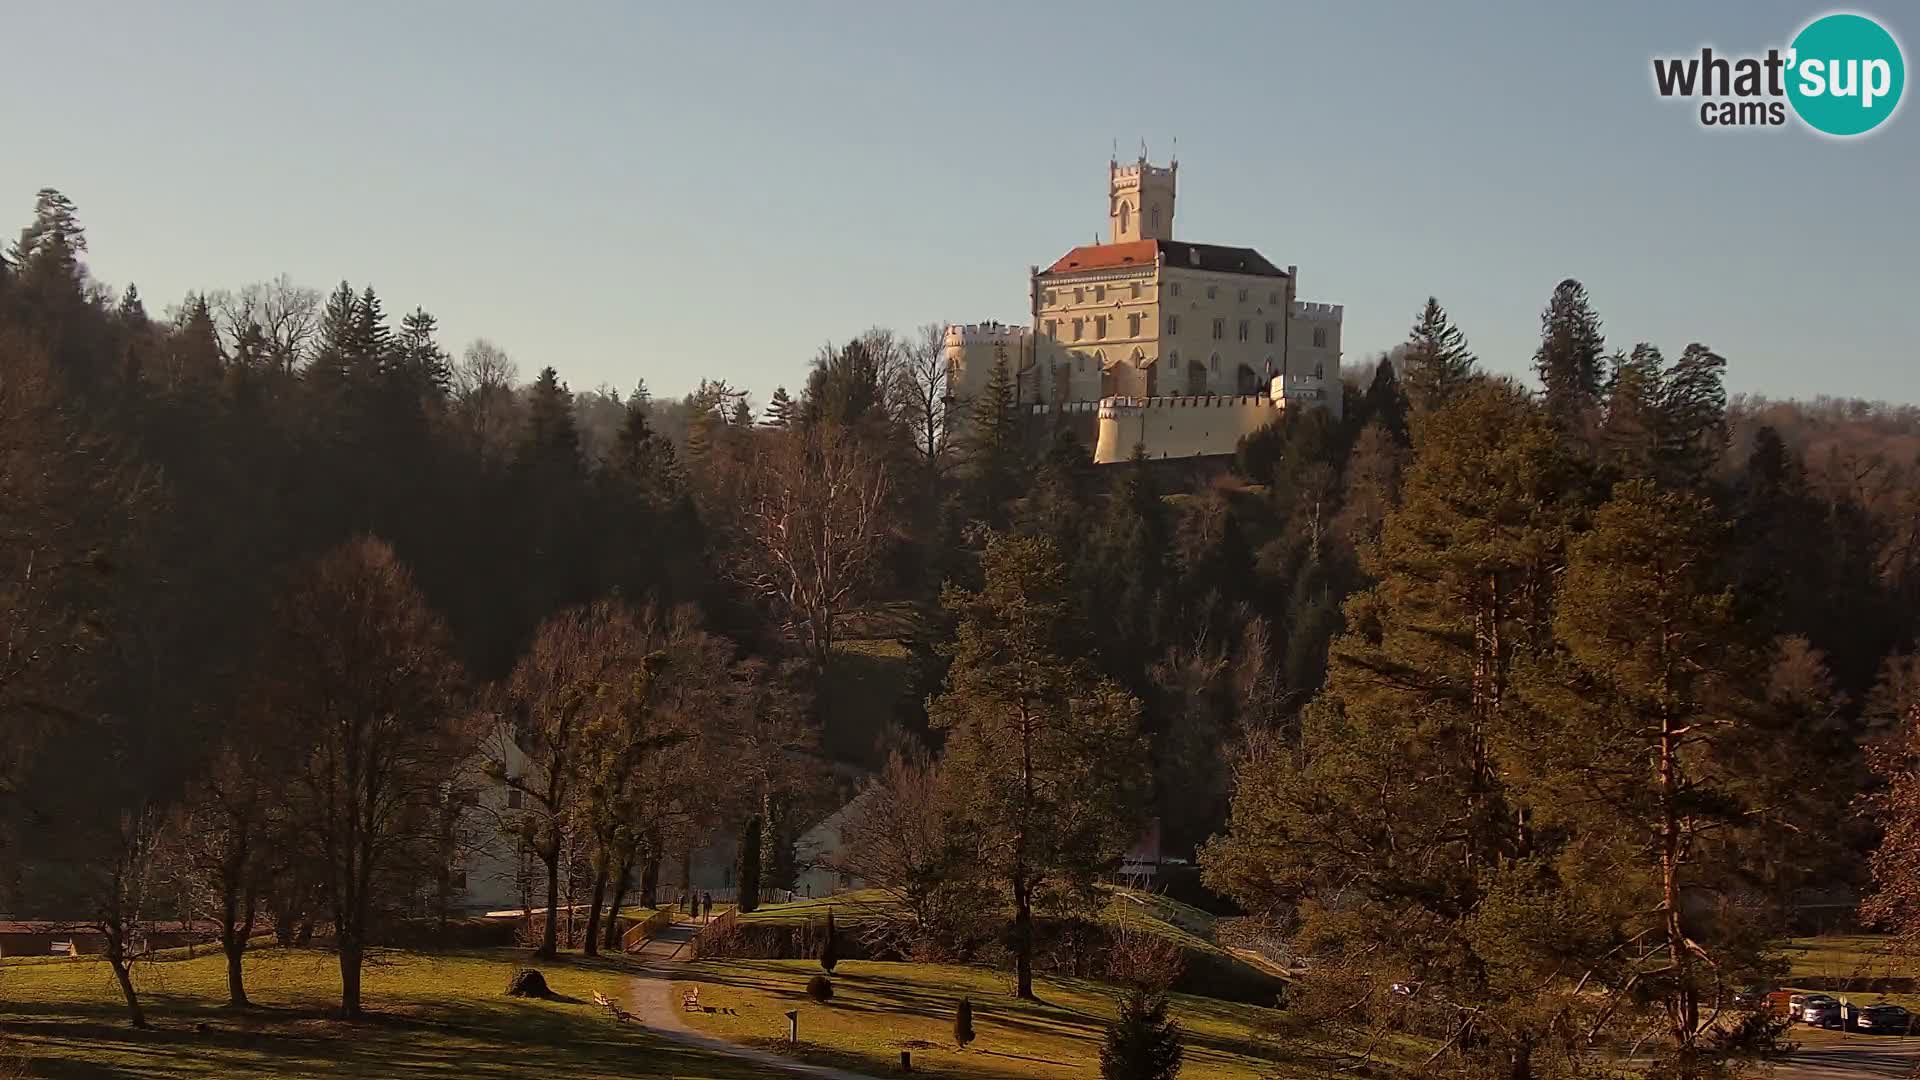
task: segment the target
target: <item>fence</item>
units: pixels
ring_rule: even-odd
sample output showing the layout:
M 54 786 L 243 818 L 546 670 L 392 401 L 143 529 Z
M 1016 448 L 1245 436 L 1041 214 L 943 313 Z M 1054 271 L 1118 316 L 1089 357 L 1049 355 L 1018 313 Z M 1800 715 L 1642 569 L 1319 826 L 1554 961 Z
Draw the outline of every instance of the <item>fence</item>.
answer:
M 704 956 L 727 954 L 725 948 L 716 948 L 716 944 L 730 941 L 738 930 L 738 910 L 730 907 L 701 929 L 690 943 L 689 959 L 699 959 Z
M 668 910 L 658 910 L 648 917 L 633 924 L 621 938 L 622 951 L 630 953 L 639 951 L 645 943 L 673 924 L 673 913 Z

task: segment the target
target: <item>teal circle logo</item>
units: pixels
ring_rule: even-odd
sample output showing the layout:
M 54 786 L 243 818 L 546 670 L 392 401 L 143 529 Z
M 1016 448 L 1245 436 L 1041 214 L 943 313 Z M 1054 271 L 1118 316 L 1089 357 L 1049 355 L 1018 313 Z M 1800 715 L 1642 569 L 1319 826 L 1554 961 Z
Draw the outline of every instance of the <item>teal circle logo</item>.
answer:
M 1904 59 L 1897 40 L 1875 20 L 1858 14 L 1838 13 L 1820 17 L 1803 28 L 1790 44 L 1787 95 L 1795 111 L 1811 128 L 1828 135 L 1844 137 L 1864 134 L 1879 126 L 1896 111 L 1904 86 Z

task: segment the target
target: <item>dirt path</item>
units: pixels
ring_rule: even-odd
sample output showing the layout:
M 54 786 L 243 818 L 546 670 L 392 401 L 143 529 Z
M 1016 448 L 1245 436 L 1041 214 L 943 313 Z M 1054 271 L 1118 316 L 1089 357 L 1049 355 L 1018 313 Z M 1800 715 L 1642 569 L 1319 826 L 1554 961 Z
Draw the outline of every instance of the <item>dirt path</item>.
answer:
M 836 1080 L 880 1080 L 867 1075 L 836 1068 L 803 1063 L 696 1031 L 687 1024 L 681 1003 L 674 999 L 672 984 L 679 967 L 687 962 L 688 947 L 698 928 L 682 922 L 664 931 L 634 955 L 644 969 L 630 981 L 626 994 L 627 1006 L 647 1028 L 661 1036 L 683 1044 L 722 1053 L 787 1073 Z

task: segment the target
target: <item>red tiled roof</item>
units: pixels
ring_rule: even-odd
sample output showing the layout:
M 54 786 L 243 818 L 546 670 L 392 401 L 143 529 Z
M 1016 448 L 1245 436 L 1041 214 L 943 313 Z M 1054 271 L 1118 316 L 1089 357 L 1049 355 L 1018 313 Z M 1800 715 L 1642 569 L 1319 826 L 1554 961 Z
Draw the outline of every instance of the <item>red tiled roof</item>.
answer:
M 1167 265 L 1268 277 L 1286 277 L 1286 272 L 1270 263 L 1254 249 L 1168 240 L 1145 240 L 1125 243 L 1076 246 L 1046 269 L 1045 273 L 1056 274 L 1154 264 L 1156 255 L 1163 255 Z
M 1158 241 L 1144 240 L 1126 243 L 1085 245 L 1074 248 L 1049 267 L 1046 272 L 1050 273 L 1153 264 L 1158 248 Z

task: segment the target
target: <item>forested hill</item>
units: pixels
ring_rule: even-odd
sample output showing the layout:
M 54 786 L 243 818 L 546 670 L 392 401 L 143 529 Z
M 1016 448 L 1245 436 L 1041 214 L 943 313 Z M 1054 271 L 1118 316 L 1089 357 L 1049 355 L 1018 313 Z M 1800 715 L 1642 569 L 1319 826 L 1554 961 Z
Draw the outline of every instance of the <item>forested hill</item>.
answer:
M 0 265 L 0 860 L 0 910 L 33 888 L 96 912 L 122 909 L 130 866 L 163 850 L 167 822 L 227 809 L 234 769 L 282 793 L 284 858 L 247 884 L 290 915 L 332 910 L 346 939 L 369 917 L 448 902 L 453 832 L 415 828 L 352 896 L 320 887 L 322 775 L 313 771 L 346 687 L 373 713 L 409 718 L 407 820 L 418 826 L 460 791 L 519 782 L 530 800 L 502 832 L 552 871 L 619 890 L 717 837 L 761 836 L 771 885 L 793 878 L 789 841 L 853 792 L 830 757 L 942 795 L 915 805 L 969 860 L 895 866 L 930 895 L 985 874 L 1021 905 L 1054 902 L 1109 869 L 1153 818 L 1168 856 L 1196 858 L 1214 895 L 1328 950 L 1380 954 L 1491 1005 L 1545 962 L 1495 931 L 1536 903 L 1584 919 L 1557 948 L 1598 957 L 1628 938 L 1677 952 L 1651 994 L 1698 995 L 1688 947 L 1744 971 L 1759 922 L 1782 926 L 1807 889 L 1869 889 L 1871 747 L 1920 705 L 1920 417 L 1913 406 L 1726 399 L 1725 360 L 1704 344 L 1614 342 L 1578 281 L 1553 287 L 1544 309 L 1528 382 L 1488 375 L 1438 301 L 1416 304 L 1407 344 L 1349 385 L 1344 420 L 1297 412 L 1242 443 L 1230 474 L 1178 491 L 1140 462 L 1098 469 L 1066 428 L 1035 452 L 1004 370 L 950 427 L 938 328 L 859 332 L 794 369 L 795 390 L 759 404 L 718 376 L 676 402 L 633 389 L 573 391 L 552 359 L 440 341 L 433 315 L 364 284 L 221 283 L 151 308 L 134 285 L 93 279 L 79 212 L 49 189 Z M 1046 803 L 1001 804 L 1005 740 L 1054 731 L 1059 773 Z M 569 712 L 588 670 L 609 711 Z M 1009 870 L 991 852 L 1019 849 L 1044 863 Z M 1593 978 L 1630 984 L 1630 971 L 1594 959 Z M 1737 907 L 1748 922 L 1680 925 Z M 1583 890 L 1604 877 L 1620 905 Z M 1651 759 L 1675 772 L 1648 786 Z

